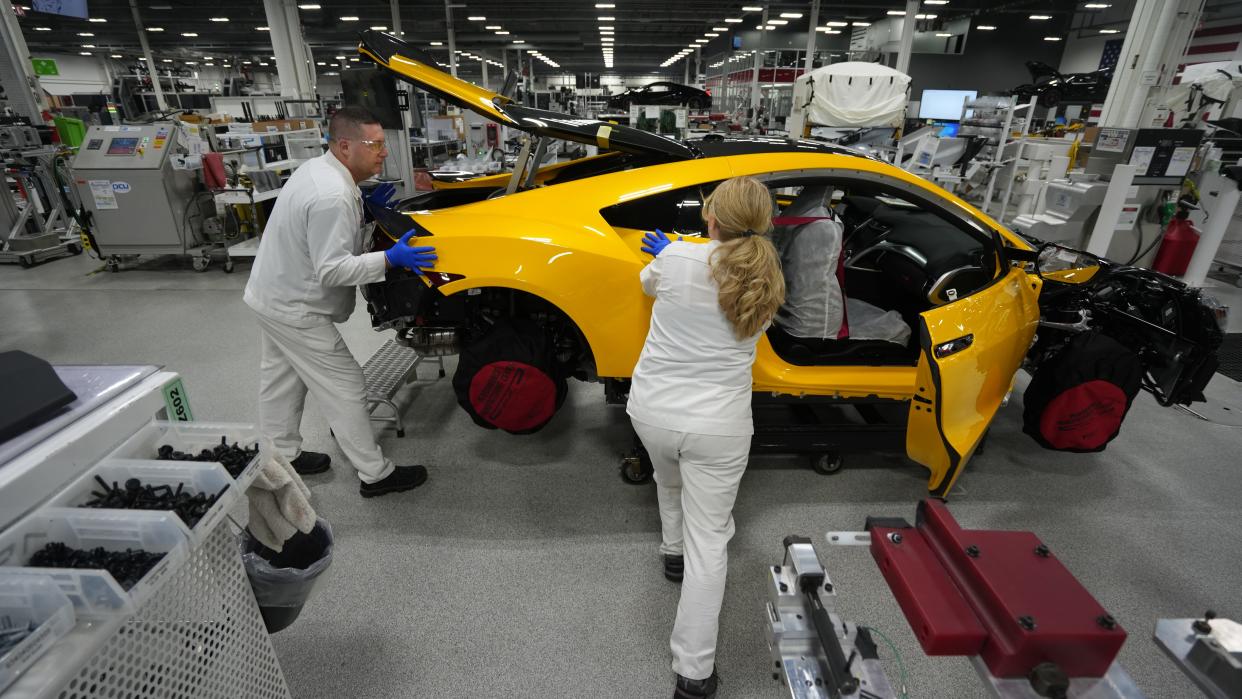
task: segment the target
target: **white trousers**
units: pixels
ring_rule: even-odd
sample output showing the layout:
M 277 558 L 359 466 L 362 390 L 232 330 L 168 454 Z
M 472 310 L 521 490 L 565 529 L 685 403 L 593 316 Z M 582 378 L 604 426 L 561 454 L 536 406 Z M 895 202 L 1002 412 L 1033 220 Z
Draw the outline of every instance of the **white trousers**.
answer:
M 713 673 L 719 624 L 718 619 L 723 599 L 727 568 L 727 546 L 735 531 L 732 510 L 740 482 L 747 465 L 751 437 L 703 435 L 673 431 L 631 420 L 653 464 L 662 526 L 661 554 L 684 555 L 684 574 L 676 618 L 670 640 L 673 672 L 690 679 L 705 679 Z
M 319 404 L 340 447 L 364 483 L 374 483 L 388 476 L 394 469 L 392 462 L 384 456 L 375 438 L 366 404 L 363 372 L 346 345 L 336 326 L 331 324 L 306 328 L 293 327 L 256 313 L 261 333 L 261 355 L 259 400 L 260 432 L 272 440 L 277 450 L 291 460 L 300 454 L 302 441 L 300 429 L 306 395 L 309 389 Z

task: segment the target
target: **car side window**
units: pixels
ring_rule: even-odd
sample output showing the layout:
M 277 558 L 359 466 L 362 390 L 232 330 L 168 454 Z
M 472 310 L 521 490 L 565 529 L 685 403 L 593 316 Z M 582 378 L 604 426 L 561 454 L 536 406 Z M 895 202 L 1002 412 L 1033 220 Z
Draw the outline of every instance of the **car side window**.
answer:
M 717 183 L 709 183 L 659 193 L 638 199 L 617 204 L 601 209 L 601 215 L 612 227 L 639 230 L 652 230 L 658 228 L 667 233 L 676 233 L 684 235 L 706 235 L 706 225 L 702 219 L 702 205 L 706 197 Z

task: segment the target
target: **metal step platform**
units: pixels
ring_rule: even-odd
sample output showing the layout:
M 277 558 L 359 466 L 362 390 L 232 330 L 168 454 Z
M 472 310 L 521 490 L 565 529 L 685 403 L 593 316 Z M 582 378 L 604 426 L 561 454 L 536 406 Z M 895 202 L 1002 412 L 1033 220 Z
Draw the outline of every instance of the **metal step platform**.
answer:
M 363 366 L 368 408 L 372 420 L 394 425 L 397 437 L 404 437 L 403 420 L 403 410 L 393 399 L 401 389 L 417 380 L 417 367 L 425 361 L 433 362 L 438 365 L 438 378 L 446 377 L 442 356 L 421 356 L 414 350 L 389 339 Z M 375 415 L 374 410 L 381 405 L 387 406 L 391 415 Z

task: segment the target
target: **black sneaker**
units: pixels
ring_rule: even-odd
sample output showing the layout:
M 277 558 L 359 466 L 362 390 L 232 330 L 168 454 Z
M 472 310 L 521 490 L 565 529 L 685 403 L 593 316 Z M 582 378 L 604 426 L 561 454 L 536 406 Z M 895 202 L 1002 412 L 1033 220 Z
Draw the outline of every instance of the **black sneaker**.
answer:
M 424 483 L 427 479 L 427 472 L 425 467 L 421 465 L 414 465 L 410 466 L 397 466 L 389 476 L 375 483 L 361 483 L 359 490 L 361 496 L 367 498 L 413 489 Z
M 682 555 L 669 555 L 667 554 L 663 556 L 664 576 L 670 581 L 677 583 L 681 583 L 684 575 L 684 559 Z
M 306 451 L 302 451 L 299 456 L 292 460 L 291 464 L 296 472 L 300 475 L 311 475 L 325 472 L 329 470 L 331 461 L 327 454 Z
M 674 699 L 712 699 L 715 695 L 717 690 L 718 678 L 714 668 L 710 677 L 700 680 L 691 680 L 678 674 L 675 686 Z

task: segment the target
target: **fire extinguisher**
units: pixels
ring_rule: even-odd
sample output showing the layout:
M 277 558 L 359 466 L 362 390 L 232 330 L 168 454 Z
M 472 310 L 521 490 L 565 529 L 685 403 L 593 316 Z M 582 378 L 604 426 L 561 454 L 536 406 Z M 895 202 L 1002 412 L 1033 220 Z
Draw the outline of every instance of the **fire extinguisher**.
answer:
M 1182 197 L 1177 203 L 1177 212 L 1168 223 L 1159 249 L 1152 265 L 1153 270 L 1172 276 L 1180 276 L 1185 274 L 1200 236 L 1189 220 L 1190 209 L 1196 204 L 1190 197 Z

